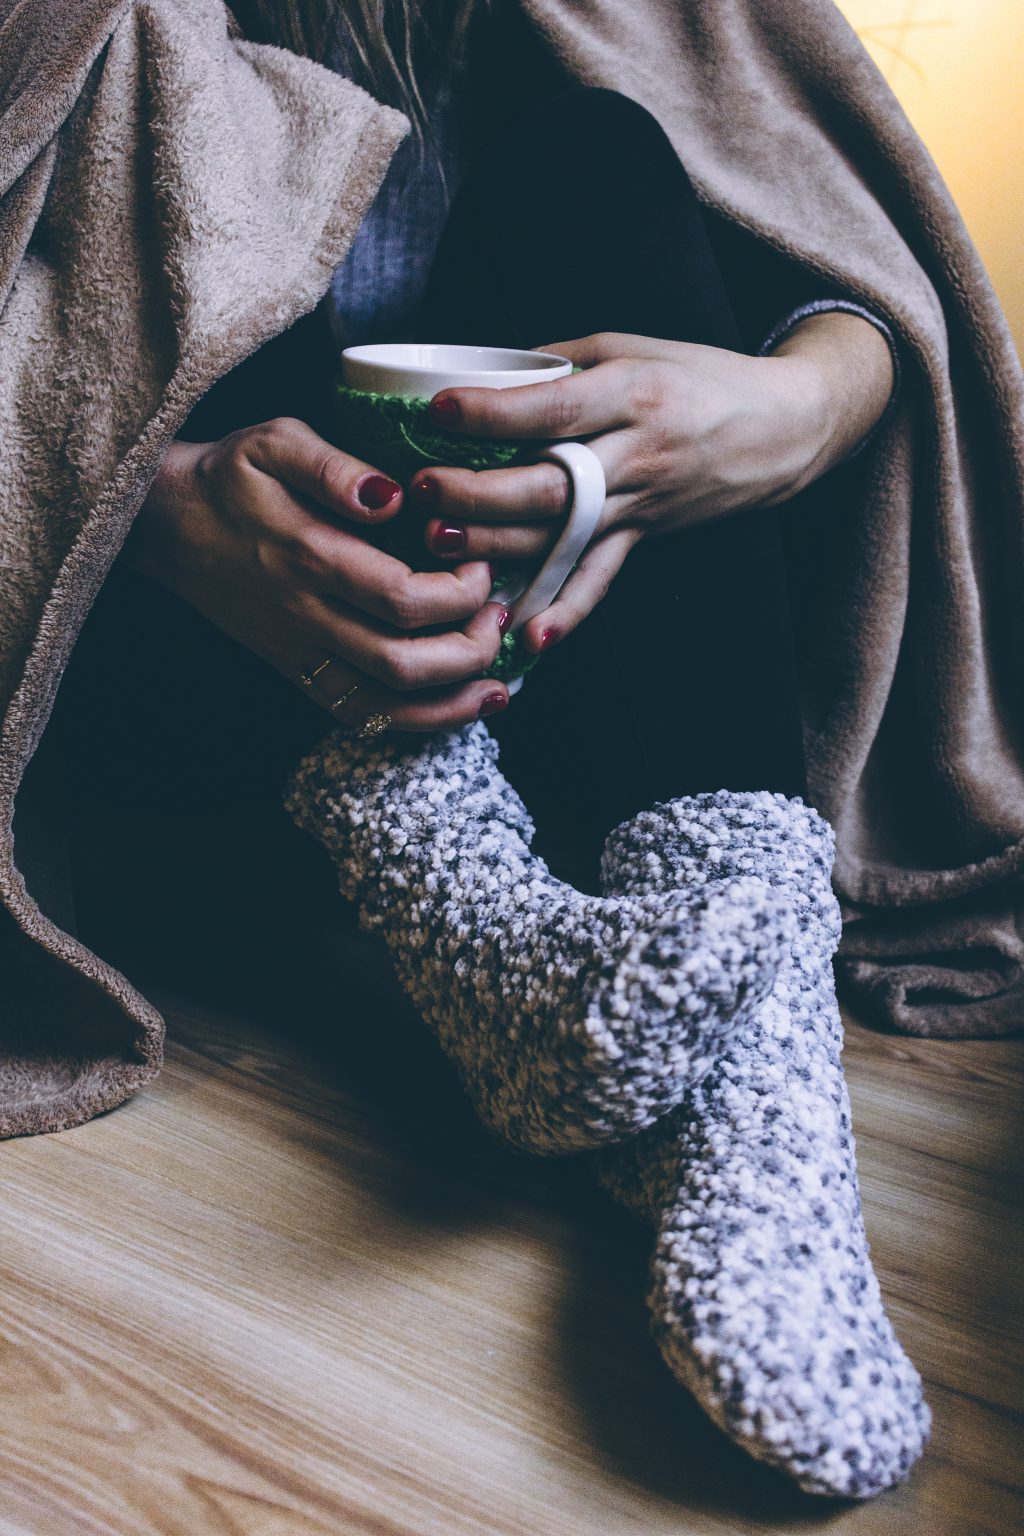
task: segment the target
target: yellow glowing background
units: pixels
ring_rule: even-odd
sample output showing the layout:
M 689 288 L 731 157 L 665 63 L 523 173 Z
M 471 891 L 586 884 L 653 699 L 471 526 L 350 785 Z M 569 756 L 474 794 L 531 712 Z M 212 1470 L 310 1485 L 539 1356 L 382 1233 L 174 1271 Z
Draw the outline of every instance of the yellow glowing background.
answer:
M 866 45 L 934 157 L 962 213 L 999 294 L 1020 349 L 1024 354 L 1024 152 L 1024 0 L 838 0 L 839 6 Z

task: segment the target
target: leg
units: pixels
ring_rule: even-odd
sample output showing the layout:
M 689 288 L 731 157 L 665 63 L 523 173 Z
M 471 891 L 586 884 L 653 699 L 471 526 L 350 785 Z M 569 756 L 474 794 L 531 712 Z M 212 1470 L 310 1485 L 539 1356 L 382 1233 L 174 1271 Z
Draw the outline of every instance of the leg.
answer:
M 175 986 L 276 962 L 254 940 L 253 931 L 296 878 L 322 879 L 315 850 L 296 832 L 281 803 L 284 780 L 294 761 L 331 727 L 331 721 L 284 678 L 162 587 L 114 564 L 91 611 L 70 659 L 43 744 L 57 732 L 63 743 L 70 837 L 70 869 L 83 941 L 103 953 L 130 953 L 130 965 L 167 967 Z
M 750 1021 L 770 991 L 793 937 L 790 908 L 762 879 L 710 882 L 692 901 L 685 891 L 671 901 L 590 897 L 554 877 L 530 849 L 534 829 L 526 808 L 496 767 L 498 744 L 481 723 L 409 742 L 362 743 L 336 733 L 307 755 L 291 780 L 286 803 L 297 824 L 320 840 L 337 866 L 342 893 L 358 905 L 362 927 L 381 933 L 389 947 L 398 979 L 438 1035 L 487 1125 L 521 1150 L 561 1152 L 599 1146 L 645 1128 L 681 1100 L 687 1086 L 704 1076 L 745 1019 Z
M 611 834 L 602 860 L 606 891 L 669 900 L 681 885 L 693 892 L 706 878 L 757 874 L 788 897 L 801 929 L 773 990 L 754 1023 L 737 1031 L 716 1066 L 674 1112 L 642 1135 L 600 1154 L 599 1176 L 616 1198 L 645 1216 L 657 1229 L 649 1296 L 655 1334 L 668 1365 L 719 1425 L 753 1455 L 790 1473 L 808 1493 L 868 1497 L 906 1477 L 927 1439 L 930 1417 L 917 1371 L 906 1356 L 887 1317 L 870 1259 L 860 1204 L 849 1098 L 841 1063 L 843 1035 L 831 966 L 842 923 L 830 880 L 834 851 L 832 831 L 813 809 L 774 794 L 719 792 L 644 813 Z
M 752 1454 L 786 1470 L 809 1492 L 867 1497 L 906 1475 L 926 1439 L 929 1417 L 918 1378 L 885 1316 L 862 1225 L 831 963 L 841 924 L 830 881 L 833 846 L 829 828 L 794 796 L 803 791 L 792 645 L 777 513 L 756 512 L 672 541 L 642 546 L 631 557 L 600 610 L 535 672 L 508 717 L 508 730 L 545 731 L 546 771 L 566 699 L 584 699 L 593 714 L 562 733 L 606 757 L 608 705 L 596 709 L 589 668 L 615 678 L 615 696 L 632 704 L 624 797 L 667 800 L 625 823 L 608 839 L 602 863 L 604 893 L 670 901 L 708 879 L 754 873 L 784 893 L 798 912 L 800 931 L 768 1001 L 731 1039 L 716 1067 L 649 1131 L 599 1153 L 599 1174 L 612 1193 L 656 1227 L 650 1298 L 653 1327 L 668 1365 L 720 1425 Z M 451 321 L 438 335 L 533 344 L 603 328 L 739 348 L 738 335 L 691 192 L 661 134 L 636 107 L 602 93 L 571 93 L 533 116 L 499 147 L 502 171 L 466 184 L 434 288 Z M 498 247 L 487 235 L 496 213 L 494 186 L 536 212 L 528 227 L 557 232 L 539 256 L 528 238 Z M 623 222 L 595 232 L 589 206 L 623 208 Z M 563 206 L 558 176 L 570 164 L 581 202 Z M 462 335 L 452 331 L 460 292 L 469 306 Z M 552 723 L 539 722 L 545 686 L 552 691 Z M 642 748 L 643 772 L 629 774 Z
M 760 509 L 637 548 L 593 616 L 546 657 L 495 729 L 511 771 L 533 805 L 543 806 L 553 778 L 573 786 L 572 815 L 579 815 L 575 785 L 591 784 L 590 822 L 600 831 L 655 800 L 720 787 L 801 793 L 804 783 L 794 650 L 778 512 Z M 534 345 L 602 329 L 744 349 L 696 197 L 661 128 L 641 107 L 612 92 L 573 89 L 544 103 L 492 141 L 459 190 L 434 266 L 420 326 L 421 335 L 459 341 Z M 579 770 L 596 759 L 603 763 L 600 777 Z
M 346 895 L 359 904 L 363 924 L 385 934 L 401 980 L 438 1032 L 487 1120 L 518 1145 L 541 1150 L 581 1147 L 622 1137 L 664 1112 L 705 1072 L 760 997 L 788 916 L 766 899 L 767 885 L 749 895 L 754 920 L 745 919 L 748 896 L 734 881 L 716 892 L 705 886 L 695 905 L 682 888 L 668 905 L 659 890 L 648 908 L 620 911 L 556 878 L 531 848 L 533 832 L 520 800 L 498 771 L 489 732 L 476 726 L 421 743 L 365 746 L 330 737 L 300 764 L 287 800 L 294 819 L 328 847 Z M 608 750 L 596 735 L 597 707 L 584 713 L 584 752 L 573 760 L 575 724 L 563 718 L 561 693 L 553 690 L 545 751 L 564 751 L 573 801 L 587 784 L 618 792 L 618 807 L 656 794 L 659 744 L 652 733 L 636 732 L 653 763 L 647 775 L 628 775 L 633 754 L 624 755 L 621 774 L 590 772 L 586 755 Z M 558 98 L 555 106 L 575 133 L 595 104 L 601 114 L 593 128 L 608 132 L 625 107 L 627 122 L 648 133 L 649 118 L 613 94 L 581 92 Z M 674 755 L 688 737 L 661 747 L 663 793 L 679 793 Z M 537 755 L 538 720 L 529 714 L 522 737 L 527 763 Z M 768 759 L 751 751 L 736 772 L 771 776 Z M 447 236 L 464 255 L 468 237 L 460 233 L 461 201 Z M 441 300 L 423 321 L 451 336 Z M 456 263 L 442 252 L 437 271 L 459 287 Z M 536 340 L 541 322 L 533 313 L 529 330 L 509 339 Z M 472 216 L 472 232 L 487 233 L 487 211 Z M 501 150 L 490 150 L 483 163 L 502 172 Z M 592 273 L 595 304 L 607 277 Z M 529 166 L 535 168 L 544 136 L 534 142 Z M 534 297 L 544 294 L 545 276 L 537 272 Z M 709 689 L 707 706 L 726 716 L 715 696 Z M 640 589 L 634 599 L 640 613 L 649 595 Z M 674 322 L 679 330 L 694 329 L 681 313 Z M 514 135 L 507 152 L 515 161 L 519 144 Z M 715 274 L 710 267 L 703 287 L 710 292 Z M 745 542 L 735 557 L 750 564 Z M 766 947 L 757 925 L 772 931 Z M 562 674 L 579 693 L 572 669 Z M 600 839 L 590 838 L 595 865 Z M 577 826 L 576 803 L 566 824 Z M 771 713 L 764 729 L 777 733 Z M 546 107 L 538 121 L 550 128 Z
M 266 663 L 225 634 L 187 604 L 153 582 L 115 563 L 89 614 L 66 670 L 55 711 L 68 735 L 68 750 L 77 765 L 69 787 L 79 815 L 88 815 L 91 806 L 141 809 L 158 806 L 171 812 L 234 808 L 252 803 L 279 811 L 281 791 L 288 771 L 300 755 L 331 727 L 330 719 Z

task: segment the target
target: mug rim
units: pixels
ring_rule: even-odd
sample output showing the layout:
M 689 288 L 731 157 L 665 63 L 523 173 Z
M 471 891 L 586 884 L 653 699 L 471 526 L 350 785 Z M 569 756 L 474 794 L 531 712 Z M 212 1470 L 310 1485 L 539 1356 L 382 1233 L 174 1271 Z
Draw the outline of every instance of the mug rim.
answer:
M 437 342 L 433 343 L 421 342 L 407 343 L 394 342 L 390 343 L 363 343 L 342 349 L 341 358 L 384 370 L 391 369 L 408 374 L 428 376 L 453 372 L 504 373 L 547 372 L 570 363 L 570 359 L 558 354 L 529 349 Z M 499 366 L 474 368 L 471 362 L 450 361 L 442 365 L 428 365 L 402 361 L 397 357 L 390 358 L 380 355 L 400 348 L 435 347 L 470 357 L 474 354 L 486 353 L 495 356 L 522 359 L 527 358 L 540 360 L 534 369 L 527 365 L 512 368 Z

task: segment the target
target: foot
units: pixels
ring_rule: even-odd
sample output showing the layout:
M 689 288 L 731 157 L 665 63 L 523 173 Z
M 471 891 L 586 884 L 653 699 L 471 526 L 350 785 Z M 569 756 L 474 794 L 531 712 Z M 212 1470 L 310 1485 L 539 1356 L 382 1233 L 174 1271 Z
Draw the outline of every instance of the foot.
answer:
M 839 910 L 829 884 L 834 848 L 831 830 L 811 808 L 777 794 L 721 794 L 663 805 L 617 830 L 607 844 L 603 867 L 606 889 L 622 896 L 660 889 L 668 902 L 678 885 L 756 873 L 786 894 L 802 916 L 801 931 L 765 1005 L 742 1024 L 713 1070 L 672 1114 L 630 1143 L 600 1153 L 600 1178 L 617 1197 L 646 1215 L 658 1228 L 649 1301 L 655 1334 L 669 1367 L 723 1429 L 755 1457 L 785 1470 L 809 1493 L 864 1498 L 903 1479 L 923 1450 L 931 1420 L 919 1380 L 886 1315 L 869 1255 L 857 1183 L 849 1099 L 840 1059 L 842 1032 L 830 962 L 841 932 Z
M 362 926 L 384 934 L 400 981 L 452 1057 L 485 1122 L 518 1148 L 556 1153 L 594 1147 L 642 1129 L 679 1102 L 769 993 L 794 930 L 787 900 L 757 876 L 703 883 L 697 896 L 596 898 L 557 880 L 529 848 L 534 829 L 522 803 L 497 769 L 497 745 L 481 724 L 445 735 L 365 744 L 336 732 L 302 762 L 288 787 L 286 805 L 298 824 L 318 837 L 337 864 L 342 893 L 359 905 Z

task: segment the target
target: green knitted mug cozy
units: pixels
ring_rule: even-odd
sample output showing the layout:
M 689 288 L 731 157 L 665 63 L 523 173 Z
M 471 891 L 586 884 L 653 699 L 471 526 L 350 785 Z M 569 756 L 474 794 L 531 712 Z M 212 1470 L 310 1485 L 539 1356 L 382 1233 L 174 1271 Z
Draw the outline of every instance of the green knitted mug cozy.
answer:
M 338 378 L 332 386 L 328 432 L 337 446 L 379 469 L 406 488 L 416 471 L 430 465 L 465 467 L 476 470 L 498 468 L 514 463 L 522 451 L 537 446 L 521 440 L 456 436 L 438 430 L 430 416 L 428 398 L 410 399 L 349 388 Z M 424 518 L 413 509 L 404 508 L 395 517 L 364 533 L 375 545 L 417 570 L 449 570 L 451 562 L 434 558 L 423 540 Z M 504 635 L 498 656 L 485 675 L 508 682 L 524 674 L 539 660 L 525 648 L 517 633 Z M 516 582 L 516 591 L 534 570 L 535 562 L 492 562 L 494 575 L 491 597 L 499 600 L 504 589 Z

